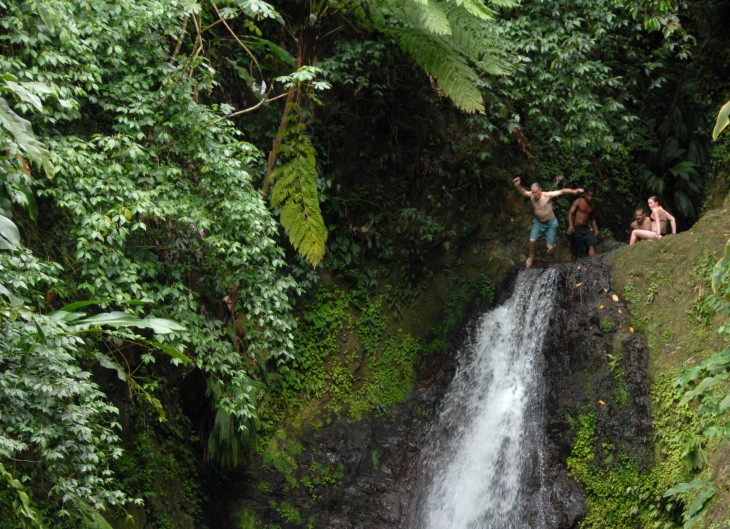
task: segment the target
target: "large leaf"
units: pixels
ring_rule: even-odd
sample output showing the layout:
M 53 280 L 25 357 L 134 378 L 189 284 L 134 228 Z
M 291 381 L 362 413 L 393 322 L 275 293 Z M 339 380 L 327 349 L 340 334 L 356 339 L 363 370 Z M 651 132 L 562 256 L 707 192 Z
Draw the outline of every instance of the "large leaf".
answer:
M 136 323 L 135 326 L 142 328 L 149 328 L 158 334 L 168 334 L 177 331 L 184 331 L 185 327 L 175 321 L 169 319 L 153 317 L 148 316 Z
M 20 235 L 17 226 L 8 218 L 1 214 L 0 215 L 0 250 L 4 249 L 13 250 L 20 246 Z
M 424 71 L 433 77 L 446 96 L 450 98 L 459 109 L 468 113 L 484 113 L 484 102 L 481 93 L 477 87 L 478 75 L 467 63 L 463 56 L 456 52 L 445 40 L 438 36 L 421 29 L 406 29 L 397 31 L 401 47 L 410 54 L 415 61 L 422 67 Z
M 10 291 L 0 282 L 0 296 L 6 297 L 10 303 L 11 307 L 19 307 L 23 305 L 23 301 L 17 297 Z
M 481 70 L 492 75 L 505 75 L 512 70 L 511 60 L 506 52 L 503 39 L 498 35 L 496 24 L 477 19 L 461 8 L 452 6 L 445 9 L 452 28 L 451 40 L 454 46 L 463 55 L 475 62 Z
M 441 4 L 433 2 L 425 2 L 421 4 L 415 3 L 409 4 L 412 13 L 411 18 L 418 21 L 419 25 L 429 31 L 437 35 L 450 35 L 452 31 L 448 18 Z
M 709 483 L 709 479 L 702 479 L 700 480 L 695 480 L 691 482 L 687 482 L 681 483 L 667 490 L 663 495 L 664 498 L 670 497 L 678 494 L 702 488 Z
M 293 150 L 288 161 L 283 162 L 272 174 L 274 181 L 271 194 L 272 207 L 281 207 L 280 220 L 295 250 L 315 267 L 319 264 L 324 256 L 327 231 L 320 209 L 318 192 L 316 182 L 316 160 L 314 148 L 304 134 L 291 136 L 289 146 Z
M 57 321 L 62 321 L 68 324 L 73 323 L 76 330 L 87 330 L 92 326 L 106 326 L 116 328 L 132 327 L 152 329 L 156 334 L 168 334 L 172 332 L 186 330 L 183 326 L 173 320 L 149 316 L 143 318 L 121 311 L 106 312 L 87 317 L 84 313 L 72 311 L 74 309 L 93 304 L 97 304 L 107 300 L 95 300 L 78 302 L 67 305 L 61 309 L 52 313 L 48 316 Z M 188 360 L 175 354 L 180 360 Z
M 188 363 L 192 361 L 191 358 L 175 348 L 167 344 L 158 341 L 152 340 L 141 339 L 137 340 L 159 350 L 171 357 L 179 360 L 183 362 Z
M 114 312 L 102 313 L 77 321 L 78 325 L 104 325 L 114 327 L 128 327 L 147 328 L 151 329 L 158 334 L 167 334 L 176 331 L 181 331 L 185 328 L 175 321 L 167 319 L 154 317 L 146 317 L 142 319 L 128 313 L 119 311 L 112 311 Z
M 719 135 L 727 126 L 730 120 L 730 101 L 727 101 L 722 107 L 718 114 L 712 135 L 713 141 L 716 141 Z
M 99 305 L 110 302 L 115 301 L 113 298 L 104 298 L 102 299 L 79 301 L 68 304 L 57 310 L 71 312 L 77 309 L 91 305 Z M 132 305 L 142 305 L 145 301 L 135 300 L 125 301 L 125 304 Z
M 45 145 L 36 139 L 33 133 L 31 125 L 28 121 L 16 114 L 10 107 L 5 99 L 0 96 L 0 127 L 8 131 L 13 137 L 20 150 L 33 162 L 42 167 L 49 176 L 53 176 L 55 169 L 51 163 L 50 158 L 50 154 Z
M 8 88 L 12 91 L 23 101 L 31 105 L 39 112 L 43 110 L 42 100 L 28 88 L 29 86 L 36 89 L 41 88 L 47 93 L 49 92 L 48 87 L 41 83 L 22 83 L 6 80 L 5 82 Z
M 113 529 L 111 525 L 107 521 L 100 513 L 96 511 L 92 511 L 89 516 L 84 519 L 87 529 Z
M 282 165 L 277 175 L 278 176 L 272 189 L 272 205 L 276 207 L 281 206 L 280 219 L 293 247 L 315 267 L 320 263 L 324 255 L 327 232 L 320 208 L 315 179 L 311 171 L 312 161 L 304 157 L 298 157 Z
M 88 325 L 107 325 L 113 327 L 121 327 L 136 326 L 141 320 L 136 316 L 120 311 L 112 311 L 114 312 L 102 313 L 88 317 L 78 321 L 79 324 Z
M 715 495 L 715 487 L 711 485 L 706 488 L 707 489 L 702 490 L 692 502 L 689 507 L 685 512 L 685 522 L 682 529 L 688 529 L 698 521 L 704 514 L 709 506 L 709 500 Z
M 487 6 L 483 0 L 453 0 L 454 3 L 462 7 L 473 16 L 483 20 L 490 20 L 494 18 L 495 12 Z M 514 2 L 503 1 L 495 3 L 496 4 L 505 7 L 510 7 L 516 5 Z
M 288 51 L 267 39 L 253 36 L 248 36 L 246 40 L 257 43 L 258 45 L 268 49 L 273 56 L 280 61 L 293 69 L 296 67 L 296 60 Z
M 722 382 L 728 378 L 728 374 L 725 373 L 714 376 L 704 378 L 698 385 L 696 388 L 686 393 L 680 402 L 680 405 L 685 404 L 692 400 L 695 397 L 701 395 L 711 388 Z

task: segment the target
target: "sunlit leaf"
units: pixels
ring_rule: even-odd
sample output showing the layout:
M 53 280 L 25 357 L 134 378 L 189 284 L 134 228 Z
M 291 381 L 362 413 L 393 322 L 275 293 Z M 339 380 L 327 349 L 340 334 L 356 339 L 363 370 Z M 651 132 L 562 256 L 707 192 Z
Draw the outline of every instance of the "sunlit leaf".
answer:
M 0 215 L 0 249 L 7 249 L 12 250 L 18 248 L 20 245 L 20 235 L 17 226 L 8 218 L 1 214 Z
M 709 483 L 709 479 L 701 479 L 690 482 L 686 482 L 680 483 L 673 487 L 667 490 L 663 495 L 664 498 L 670 497 L 674 495 L 694 490 L 701 488 L 705 486 Z
M 727 101 L 721 108 L 718 114 L 715 125 L 713 129 L 712 135 L 713 141 L 716 141 L 719 135 L 727 126 L 729 122 L 730 118 L 730 101 Z

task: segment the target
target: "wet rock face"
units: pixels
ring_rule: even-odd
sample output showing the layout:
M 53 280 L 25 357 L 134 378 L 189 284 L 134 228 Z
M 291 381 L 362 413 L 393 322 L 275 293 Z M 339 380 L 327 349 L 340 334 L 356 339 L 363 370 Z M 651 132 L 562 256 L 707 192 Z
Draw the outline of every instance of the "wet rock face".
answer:
M 615 292 L 610 282 L 610 269 L 597 258 L 576 265 L 563 265 L 558 292 L 558 304 L 551 317 L 551 331 L 545 343 L 546 375 L 548 390 L 548 408 L 551 412 L 547 427 L 549 437 L 561 450 L 561 455 L 568 456 L 563 451 L 570 449 L 571 432 L 566 421 L 568 412 L 574 417 L 587 408 L 596 412 L 598 436 L 626 448 L 642 463 L 650 463 L 651 448 L 648 444 L 651 431 L 648 368 L 649 355 L 644 336 L 630 332 L 628 311 Z
M 546 427 L 550 468 L 555 482 L 554 507 L 558 528 L 574 528 L 586 512 L 579 487 L 567 474 L 565 462 L 570 453 L 574 431 L 568 420 L 588 411 L 596 414 L 598 439 L 608 441 L 634 456 L 639 464 L 648 464 L 651 459 L 650 435 L 651 431 L 648 368 L 648 352 L 644 337 L 630 332 L 628 311 L 612 289 L 609 267 L 596 258 L 569 265 L 561 265 L 557 302 L 551 318 L 551 330 L 544 344 L 547 418 Z
M 555 309 L 551 315 L 551 328 L 544 345 L 547 454 L 552 506 L 546 516 L 552 529 L 574 529 L 587 510 L 580 488 L 568 475 L 565 465 L 574 433 L 567 418 L 587 409 L 596 411 L 599 437 L 630 450 L 642 462 L 649 462 L 651 451 L 648 442 L 650 430 L 649 413 L 648 353 L 643 337 L 628 332 L 628 312 L 621 302 L 613 299 L 609 268 L 596 258 L 577 263 L 560 265 L 559 284 Z M 322 466 L 342 468 L 341 478 L 315 501 L 301 488 L 288 487 L 275 473 L 259 469 L 251 478 L 271 482 L 274 490 L 264 493 L 251 489 L 244 502 L 255 512 L 260 522 L 285 528 L 310 526 L 325 529 L 406 529 L 416 490 L 423 473 L 419 467 L 421 451 L 431 422 L 455 369 L 454 355 L 447 355 L 433 363 L 408 401 L 386 417 L 369 419 L 353 425 L 341 421 L 310 433 L 301 442 L 305 448 L 298 457 L 299 468 L 306 468 L 314 462 Z M 268 507 L 272 500 L 294 505 L 301 514 L 301 523 L 288 523 Z

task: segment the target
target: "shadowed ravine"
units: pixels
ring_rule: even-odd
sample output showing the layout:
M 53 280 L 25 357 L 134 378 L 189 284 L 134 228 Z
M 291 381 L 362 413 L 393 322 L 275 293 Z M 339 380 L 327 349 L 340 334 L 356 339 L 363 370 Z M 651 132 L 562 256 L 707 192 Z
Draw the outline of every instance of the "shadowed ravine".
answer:
M 544 461 L 544 432 L 543 391 L 541 350 L 555 298 L 557 269 L 523 270 L 518 277 L 514 293 L 506 303 L 481 317 L 472 336 L 459 353 L 459 364 L 422 454 L 427 479 L 410 525 L 411 529 L 508 529 L 549 527 L 540 506 L 546 499 L 543 467 Z M 529 501 L 532 509 L 526 510 L 521 506 Z

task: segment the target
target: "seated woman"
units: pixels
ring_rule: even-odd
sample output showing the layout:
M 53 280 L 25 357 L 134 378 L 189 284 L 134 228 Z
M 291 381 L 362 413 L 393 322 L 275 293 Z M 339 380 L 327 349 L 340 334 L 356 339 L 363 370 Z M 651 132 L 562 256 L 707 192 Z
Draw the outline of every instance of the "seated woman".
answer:
M 629 244 L 634 244 L 645 239 L 660 239 L 667 231 L 667 221 L 671 226 L 671 233 L 676 235 L 676 220 L 671 214 L 662 208 L 657 197 L 653 196 L 648 199 L 648 205 L 651 211 L 650 217 L 651 223 L 651 230 L 637 229 L 632 231 Z

